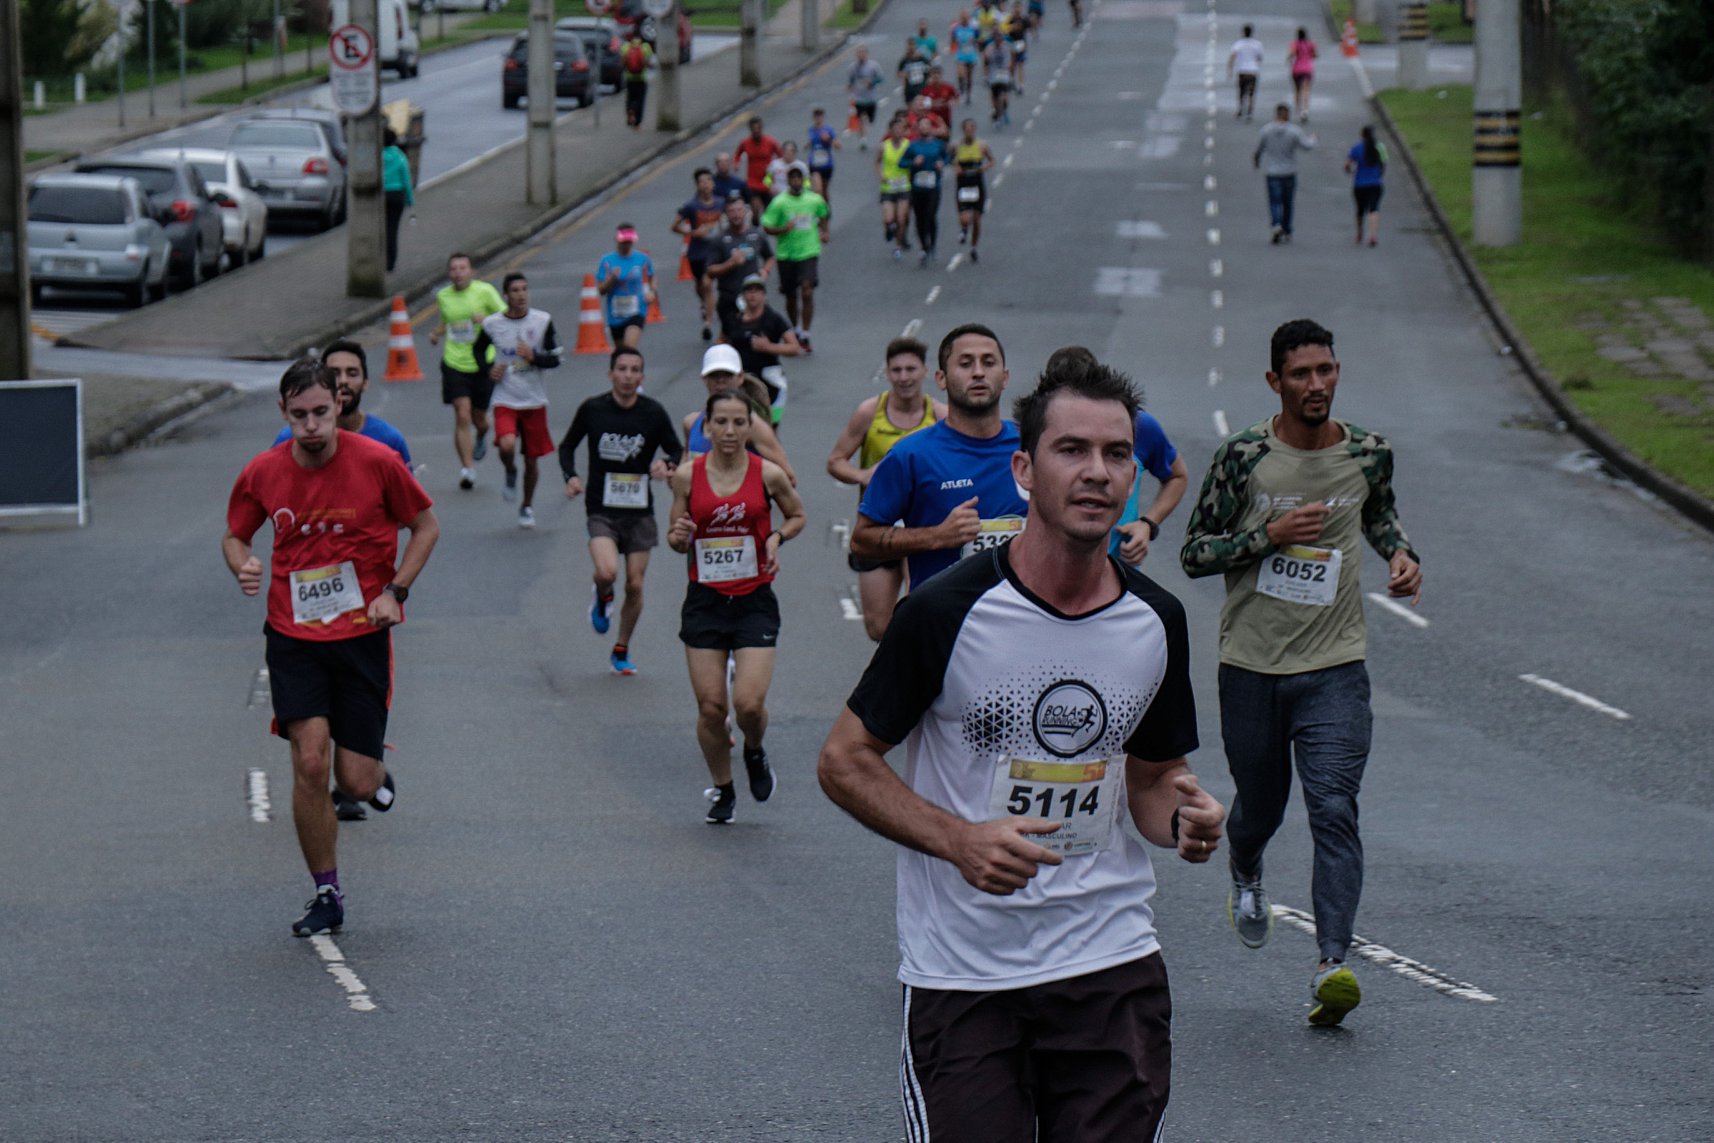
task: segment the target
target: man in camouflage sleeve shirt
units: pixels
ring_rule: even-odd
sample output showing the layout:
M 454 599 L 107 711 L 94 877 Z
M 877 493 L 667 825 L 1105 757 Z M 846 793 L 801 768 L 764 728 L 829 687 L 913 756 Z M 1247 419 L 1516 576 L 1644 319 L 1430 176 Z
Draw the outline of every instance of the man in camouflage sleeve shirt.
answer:
M 1389 563 L 1389 595 L 1416 603 L 1421 591 L 1420 561 L 1398 522 L 1391 485 L 1393 451 L 1381 436 L 1329 416 L 1340 369 L 1329 330 L 1301 318 L 1278 327 L 1271 339 L 1269 385 L 1280 397 L 1281 413 L 1227 438 L 1216 451 L 1189 524 L 1180 563 L 1192 578 L 1224 572 L 1228 594 L 1221 613 L 1219 687 L 1223 738 L 1236 791 L 1228 824 L 1232 881 L 1227 913 L 1242 943 L 1254 949 L 1267 943 L 1273 912 L 1262 883 L 1262 851 L 1282 820 L 1290 789 L 1293 748 L 1314 846 L 1312 893 L 1320 958 L 1312 983 L 1311 1023 L 1337 1025 L 1361 1000 L 1357 980 L 1345 964 L 1362 883 L 1363 859 L 1358 830 L 1357 796 L 1371 741 L 1370 695 L 1358 569 L 1363 538 Z

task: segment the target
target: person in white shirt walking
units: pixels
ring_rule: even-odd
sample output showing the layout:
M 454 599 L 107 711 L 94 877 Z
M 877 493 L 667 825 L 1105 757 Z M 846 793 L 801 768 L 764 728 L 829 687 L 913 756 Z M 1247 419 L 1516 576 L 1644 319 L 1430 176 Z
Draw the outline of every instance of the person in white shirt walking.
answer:
M 1228 59 L 1227 74 L 1229 79 L 1236 73 L 1238 106 L 1235 118 L 1253 120 L 1255 96 L 1264 55 L 1263 44 L 1253 36 L 1253 24 L 1244 24 L 1242 37 L 1233 43 Z
M 1296 153 L 1300 150 L 1314 149 L 1316 138 L 1291 122 L 1291 107 L 1283 103 L 1276 106 L 1275 119 L 1261 129 L 1253 158 L 1253 165 L 1265 174 L 1272 228 L 1270 241 L 1274 244 L 1289 243 L 1292 239 L 1297 171 Z

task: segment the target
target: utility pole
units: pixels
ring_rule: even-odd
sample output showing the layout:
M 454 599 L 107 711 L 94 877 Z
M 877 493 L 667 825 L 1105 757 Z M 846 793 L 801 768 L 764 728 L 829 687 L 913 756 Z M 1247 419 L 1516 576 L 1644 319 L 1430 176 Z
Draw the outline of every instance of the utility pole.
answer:
M 155 67 L 155 0 L 145 0 L 146 12 L 147 83 L 147 102 L 148 114 L 151 119 L 156 116 L 155 96 L 156 92 Z
M 741 35 L 739 59 L 740 81 L 742 87 L 761 87 L 759 49 L 760 13 L 764 0 L 741 0 Z
M 0 0 L 0 379 L 23 380 L 31 377 L 31 330 L 23 162 L 23 83 L 19 0 Z
M 814 51 L 819 47 L 820 29 L 820 14 L 818 0 L 801 0 L 801 46 L 806 51 Z
M 347 216 L 348 260 L 347 296 L 377 299 L 385 296 L 385 207 L 381 184 L 381 119 L 379 107 L 378 28 L 378 0 L 351 0 L 347 29 L 334 29 L 330 39 L 330 81 L 337 108 L 347 114 L 348 161 Z
M 186 26 L 187 22 L 186 11 L 189 0 L 174 0 L 178 16 L 179 107 L 182 111 L 187 109 L 187 99 L 186 76 L 187 65 Z
M 1352 19 L 1359 24 L 1372 24 L 1377 22 L 1377 0 L 1353 0 L 1352 9 Z
M 1397 85 L 1407 90 L 1420 90 L 1427 86 L 1428 42 L 1429 30 L 1427 5 L 1419 0 L 1412 0 L 1400 9 Z
M 526 201 L 533 205 L 549 205 L 557 200 L 556 150 L 554 132 L 556 103 L 554 0 L 530 0 L 528 12 L 527 81 Z M 591 75 L 590 82 L 598 85 L 598 71 Z
M 1473 178 L 1473 239 L 1478 246 L 1498 247 L 1517 245 L 1521 239 L 1522 215 L 1521 180 L 1521 41 L 1519 0 L 1482 0 L 1477 12 L 1475 31 L 1475 54 Z
M 657 100 L 657 131 L 677 133 L 681 126 L 681 107 L 678 62 L 679 46 L 677 32 L 678 4 L 675 0 L 666 14 L 657 20 L 656 54 L 658 95 Z

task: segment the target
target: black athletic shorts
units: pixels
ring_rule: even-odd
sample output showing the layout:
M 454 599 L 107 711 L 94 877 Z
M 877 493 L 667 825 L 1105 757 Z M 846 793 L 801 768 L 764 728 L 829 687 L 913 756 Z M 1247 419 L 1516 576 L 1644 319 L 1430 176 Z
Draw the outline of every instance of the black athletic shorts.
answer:
M 875 122 L 877 107 L 875 102 L 859 102 L 853 104 L 855 113 L 861 118 L 871 123 Z
M 652 513 L 625 514 L 595 510 L 588 512 L 587 529 L 590 538 L 606 538 L 614 542 L 620 555 L 646 552 L 658 546 L 658 525 Z
M 717 291 L 716 302 L 716 314 L 718 327 L 722 330 L 726 329 L 729 325 L 737 321 L 741 306 L 741 299 L 737 293 L 729 294 Z
M 466 372 L 452 368 L 443 359 L 440 365 L 443 404 L 452 405 L 457 398 L 469 398 L 473 409 L 485 410 L 490 407 L 494 383 L 485 372 Z
M 646 315 L 636 315 L 608 326 L 610 335 L 616 346 L 623 340 L 624 331 L 628 328 L 634 326 L 640 329 L 646 325 Z
M 958 174 L 954 193 L 956 209 L 959 213 L 970 212 L 980 214 L 985 213 L 986 197 L 985 177 L 981 174 L 971 175 Z M 973 202 L 965 202 L 966 188 L 975 188 L 978 192 Z
M 777 599 L 769 584 L 763 584 L 748 594 L 736 596 L 727 595 L 700 583 L 692 582 L 688 586 L 681 612 L 680 640 L 689 648 L 728 651 L 744 648 L 772 648 L 776 646 L 781 623 Z
M 896 569 L 902 567 L 903 559 L 883 560 L 871 560 L 849 553 L 847 561 L 849 569 L 854 573 L 861 574 L 872 571 L 886 569 Z
M 338 746 L 378 761 L 383 755 L 392 683 L 392 656 L 389 630 L 334 641 L 314 641 L 283 635 L 265 623 L 265 660 L 275 719 L 275 734 L 288 739 L 289 724 L 316 716 L 329 719 L 331 737 Z
M 1357 210 L 1361 215 L 1377 211 L 1383 195 L 1384 186 L 1379 184 L 1369 186 L 1353 187 L 1353 193 Z
M 704 279 L 709 261 L 705 258 L 699 259 L 686 257 L 693 277 L 699 283 Z
M 777 260 L 780 288 L 782 296 L 790 296 L 801 286 L 813 289 L 818 283 L 818 257 L 795 261 Z
M 996 992 L 942 991 L 905 986 L 902 1093 L 908 1138 L 945 1143 L 1025 1143 L 1036 1138 L 1094 1143 L 1133 1143 L 1155 1139 L 1168 1101 L 1171 1069 L 1171 1003 L 1163 958 L 1158 954 L 1066 980 Z

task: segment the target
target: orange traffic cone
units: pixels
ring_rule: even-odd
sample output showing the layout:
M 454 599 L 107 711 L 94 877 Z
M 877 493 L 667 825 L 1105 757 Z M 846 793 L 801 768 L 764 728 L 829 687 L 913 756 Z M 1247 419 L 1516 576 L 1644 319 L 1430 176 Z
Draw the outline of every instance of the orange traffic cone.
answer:
M 1344 21 L 1341 43 L 1343 57 L 1350 58 L 1356 57 L 1359 53 L 1357 28 L 1352 18 Z
M 391 311 L 387 362 L 383 382 L 420 381 L 424 379 L 414 344 L 405 298 L 401 295 L 395 295 Z
M 648 289 L 650 301 L 645 324 L 657 324 L 666 320 L 659 304 L 658 292 L 651 284 Z
M 862 125 L 861 119 L 856 109 L 854 101 L 851 105 L 851 109 L 846 128 L 847 132 L 851 134 L 856 134 L 861 133 Z
M 685 236 L 681 251 L 681 257 L 677 274 L 677 281 L 691 281 L 695 279 L 688 256 L 689 237 Z
M 575 354 L 606 355 L 612 351 L 605 326 L 603 311 L 593 274 L 585 274 L 580 294 L 579 326 Z

